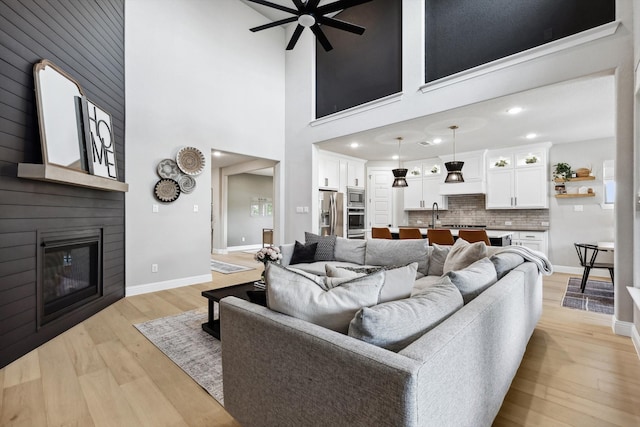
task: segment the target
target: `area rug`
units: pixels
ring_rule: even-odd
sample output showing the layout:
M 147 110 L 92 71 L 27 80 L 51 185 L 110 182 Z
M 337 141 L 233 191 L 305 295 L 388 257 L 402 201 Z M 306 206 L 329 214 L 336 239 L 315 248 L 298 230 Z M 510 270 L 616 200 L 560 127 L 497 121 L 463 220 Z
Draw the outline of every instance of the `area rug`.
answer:
M 244 271 L 252 270 L 255 268 L 234 264 L 228 263 L 211 259 L 211 270 L 225 274 L 229 274 Z
M 147 339 L 157 347 L 222 405 L 224 406 L 222 380 L 221 342 L 202 330 L 201 324 L 207 321 L 207 314 L 206 309 L 198 309 L 175 315 L 157 319 L 134 325 Z
M 588 280 L 583 294 L 580 290 L 581 278 L 571 277 L 568 281 L 567 288 L 562 302 L 562 306 L 570 308 L 583 310 L 593 312 L 608 314 L 614 314 L 614 296 L 613 283 L 606 281 L 592 280 Z

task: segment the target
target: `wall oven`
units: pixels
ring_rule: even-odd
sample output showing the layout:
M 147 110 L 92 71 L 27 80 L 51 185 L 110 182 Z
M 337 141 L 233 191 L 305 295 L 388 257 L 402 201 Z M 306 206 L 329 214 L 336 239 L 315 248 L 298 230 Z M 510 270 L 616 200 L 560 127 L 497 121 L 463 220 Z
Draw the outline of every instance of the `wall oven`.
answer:
M 347 208 L 360 208 L 364 209 L 365 205 L 365 189 L 358 187 L 347 187 Z
M 364 207 L 361 208 L 348 208 L 347 213 L 347 238 L 354 239 L 365 239 L 365 211 Z

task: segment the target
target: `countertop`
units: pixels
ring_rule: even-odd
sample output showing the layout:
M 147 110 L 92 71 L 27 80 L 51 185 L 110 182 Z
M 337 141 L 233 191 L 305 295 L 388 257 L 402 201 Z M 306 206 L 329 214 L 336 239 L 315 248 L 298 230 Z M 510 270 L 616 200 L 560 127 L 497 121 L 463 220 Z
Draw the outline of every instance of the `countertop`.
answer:
M 500 230 L 486 229 L 487 235 L 490 238 L 500 238 L 508 236 L 514 233 L 513 231 L 505 230 Z M 391 233 L 399 233 L 399 228 L 389 227 Z M 459 229 L 450 229 L 453 236 L 458 236 Z M 421 234 L 426 235 L 428 228 L 419 228 Z M 401 227 L 404 228 L 415 228 L 413 227 Z

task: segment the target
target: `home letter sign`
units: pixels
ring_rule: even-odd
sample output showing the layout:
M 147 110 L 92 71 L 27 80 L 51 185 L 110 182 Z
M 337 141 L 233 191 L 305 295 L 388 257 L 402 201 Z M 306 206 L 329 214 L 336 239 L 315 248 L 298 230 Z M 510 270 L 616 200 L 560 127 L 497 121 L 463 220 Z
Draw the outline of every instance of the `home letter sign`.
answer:
M 85 133 L 85 139 L 89 170 L 91 174 L 117 180 L 117 171 L 115 149 L 115 142 L 113 138 L 113 133 L 111 129 L 111 116 L 106 112 L 98 107 L 92 102 L 84 98 L 82 101 L 82 109 Z

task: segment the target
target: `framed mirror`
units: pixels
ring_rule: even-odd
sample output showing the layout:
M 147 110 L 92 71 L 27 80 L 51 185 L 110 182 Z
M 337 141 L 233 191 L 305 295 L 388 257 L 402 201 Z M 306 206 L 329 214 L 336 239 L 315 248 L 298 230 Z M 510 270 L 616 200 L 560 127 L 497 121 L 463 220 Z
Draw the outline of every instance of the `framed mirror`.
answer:
M 44 164 L 53 164 L 64 167 L 85 172 L 87 171 L 84 138 L 80 124 L 81 110 L 79 101 L 84 95 L 80 85 L 70 76 L 50 61 L 43 60 L 34 65 L 34 76 L 37 107 L 39 122 L 43 160 Z

